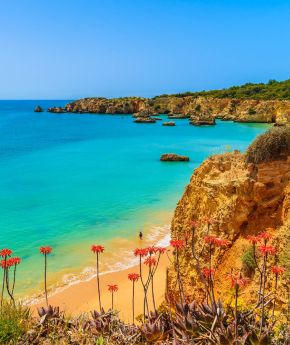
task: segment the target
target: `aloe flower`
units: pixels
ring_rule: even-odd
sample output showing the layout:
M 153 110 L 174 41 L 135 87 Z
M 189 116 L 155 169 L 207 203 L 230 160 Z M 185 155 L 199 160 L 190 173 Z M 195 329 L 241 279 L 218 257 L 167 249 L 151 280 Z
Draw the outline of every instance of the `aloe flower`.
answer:
M 96 254 L 97 258 L 97 279 L 98 295 L 99 305 L 100 313 L 102 309 L 101 302 L 100 284 L 99 275 L 99 255 L 104 252 L 104 247 L 101 245 L 92 245 L 91 247 L 91 251 Z
M 44 268 L 44 286 L 45 292 L 46 304 L 48 308 L 48 304 L 47 287 L 47 255 L 51 254 L 52 250 L 53 249 L 49 246 L 42 246 L 44 247 L 40 247 L 39 252 L 44 255 L 44 261 L 45 259 Z
M 135 283 L 139 280 L 140 276 L 138 273 L 130 273 L 128 274 L 128 278 L 131 282 L 132 281 L 133 294 L 132 295 L 132 315 L 133 323 L 134 325 L 135 317 Z
M 108 284 L 108 289 L 110 293 L 111 291 L 111 308 L 113 311 L 114 307 L 114 293 L 118 291 L 118 285 L 116 284 L 110 284 L 109 286 Z
M 3 259 L 4 264 L 3 271 L 2 292 L 1 290 L 1 307 L 3 303 L 4 294 L 4 291 L 6 279 L 7 270 L 6 265 L 7 258 L 11 256 L 12 252 L 13 251 L 7 248 L 5 248 L 0 251 L 0 257 L 4 258 Z

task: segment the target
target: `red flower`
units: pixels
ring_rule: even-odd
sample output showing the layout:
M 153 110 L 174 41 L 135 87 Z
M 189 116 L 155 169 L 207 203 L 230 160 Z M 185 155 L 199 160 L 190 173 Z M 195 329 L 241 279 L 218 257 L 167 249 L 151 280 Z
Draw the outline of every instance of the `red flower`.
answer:
M 161 254 L 165 253 L 166 249 L 165 247 L 156 247 L 156 254 L 157 252 Z
M 191 226 L 194 228 L 198 227 L 199 225 L 200 224 L 196 221 L 191 221 Z
M 144 262 L 144 264 L 149 266 L 149 267 L 157 265 L 156 264 L 156 259 L 153 257 L 148 257 Z
M 250 243 L 254 245 L 260 242 L 261 242 L 261 240 L 260 236 L 248 236 L 247 238 Z
M 118 285 L 114 284 L 111 285 L 110 283 L 108 286 L 108 290 L 113 293 L 118 291 Z
M 156 247 L 152 246 L 146 248 L 148 253 L 151 255 L 156 253 Z
M 205 222 L 212 225 L 213 224 L 216 222 L 214 218 L 206 217 L 203 218 L 204 222 Z
M 215 272 L 215 271 L 212 267 L 211 269 L 207 267 L 206 267 L 202 269 L 202 272 L 205 277 L 208 278 L 213 276 Z
M 14 257 L 8 260 L 11 260 L 12 265 L 16 265 L 20 264 L 21 260 L 19 257 Z
M 2 269 L 7 269 L 14 265 L 14 261 L 13 258 L 11 258 L 7 260 L 3 260 L 2 259 L 1 264 Z
M 144 257 L 142 256 L 147 256 L 148 254 L 148 248 L 138 248 L 134 250 L 134 255 L 137 256 Z
M 273 255 L 277 253 L 277 249 L 275 247 L 271 246 L 263 245 L 265 246 L 259 246 L 258 248 L 260 252 L 264 255 L 268 254 Z
M 270 234 L 266 232 L 263 232 L 258 235 L 260 238 L 261 239 L 267 240 L 266 241 L 271 239 L 272 238 L 272 234 L 271 236 Z
M 285 268 L 283 267 L 277 266 L 273 266 L 271 269 L 271 270 L 274 274 L 278 276 L 279 275 L 283 274 L 285 272 Z
M 225 239 L 216 238 L 216 240 L 215 244 L 219 247 L 225 247 L 229 246 L 231 242 Z
M 0 256 L 2 257 L 9 256 L 12 254 L 12 250 L 11 250 L 7 248 L 4 249 L 3 248 L 0 252 Z
M 39 251 L 44 255 L 50 254 L 52 252 L 52 248 L 49 246 L 42 246 L 44 247 L 40 247 Z
M 170 243 L 171 246 L 177 249 L 185 247 L 184 246 L 184 241 L 182 240 L 171 240 Z
M 219 239 L 217 237 L 210 235 L 206 236 L 204 238 L 205 243 L 212 244 L 216 244 Z
M 240 275 L 239 277 L 232 275 L 234 274 L 229 274 L 229 277 L 231 281 L 231 287 L 233 288 L 237 286 L 238 287 L 244 287 L 249 283 L 249 279 L 247 278 L 242 278 Z
M 135 273 L 129 273 L 128 275 L 128 279 L 134 282 L 138 281 L 138 280 L 140 276 L 139 274 Z
M 98 253 L 102 253 L 104 251 L 104 247 L 101 245 L 92 245 L 91 247 L 91 251 L 96 254 Z

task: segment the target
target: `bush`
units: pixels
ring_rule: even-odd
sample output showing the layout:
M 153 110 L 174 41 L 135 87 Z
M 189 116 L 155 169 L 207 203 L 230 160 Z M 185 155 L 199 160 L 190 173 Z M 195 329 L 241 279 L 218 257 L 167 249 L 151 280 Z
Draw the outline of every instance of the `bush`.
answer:
M 10 303 L 4 303 L 0 310 L 0 344 L 15 343 L 19 337 L 20 337 L 27 331 L 28 327 L 28 323 L 30 319 L 30 312 L 29 308 L 18 305 L 14 306 Z
M 255 164 L 269 161 L 276 160 L 280 158 L 284 155 L 290 155 L 290 127 L 276 127 L 272 128 L 265 133 L 259 136 L 248 148 L 246 154 L 246 161 L 249 163 L 255 163 Z
M 253 249 L 251 246 L 249 249 L 245 251 L 242 257 L 242 267 L 244 272 L 247 277 L 249 277 L 254 273 L 256 265 L 255 262 L 253 253 Z

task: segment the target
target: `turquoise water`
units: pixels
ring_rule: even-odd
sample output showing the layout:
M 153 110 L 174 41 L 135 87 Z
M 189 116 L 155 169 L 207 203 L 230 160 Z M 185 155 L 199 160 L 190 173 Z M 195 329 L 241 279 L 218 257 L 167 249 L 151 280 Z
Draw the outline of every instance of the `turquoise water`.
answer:
M 50 283 L 60 280 L 64 274 L 79 273 L 85 268 L 93 265 L 94 259 L 89 249 L 91 243 L 104 243 L 112 251 L 111 256 L 106 257 L 106 269 L 112 269 L 114 261 L 121 267 L 126 257 L 125 252 L 129 245 L 124 239 L 135 239 L 139 230 L 149 231 L 155 227 L 168 224 L 170 217 L 194 169 L 209 155 L 223 152 L 229 148 L 244 150 L 257 135 L 269 128 L 263 124 L 242 124 L 218 121 L 217 126 L 207 127 L 198 127 L 190 126 L 187 120 L 176 120 L 176 127 L 163 127 L 160 120 L 155 124 L 134 124 L 130 115 L 60 115 L 45 113 L 34 113 L 33 108 L 37 103 L 46 108 L 53 105 L 64 105 L 66 101 L 0 101 L 0 108 L 0 247 L 9 247 L 24 260 L 19 267 L 18 294 L 23 295 L 28 293 L 37 293 L 41 287 L 43 257 L 37 252 L 40 245 L 52 245 L 54 252 L 49 261 Z M 161 154 L 172 152 L 189 155 L 191 159 L 190 163 L 163 163 L 159 161 Z

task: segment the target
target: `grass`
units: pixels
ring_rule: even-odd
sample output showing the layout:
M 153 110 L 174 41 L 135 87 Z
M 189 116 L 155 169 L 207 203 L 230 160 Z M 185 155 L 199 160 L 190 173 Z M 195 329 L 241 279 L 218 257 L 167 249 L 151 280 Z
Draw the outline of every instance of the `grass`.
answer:
M 12 344 L 16 343 L 19 338 L 28 330 L 30 317 L 30 312 L 28 308 L 18 304 L 14 306 L 10 303 L 4 302 L 2 307 L 0 310 L 0 344 L 6 344 L 10 343 Z

